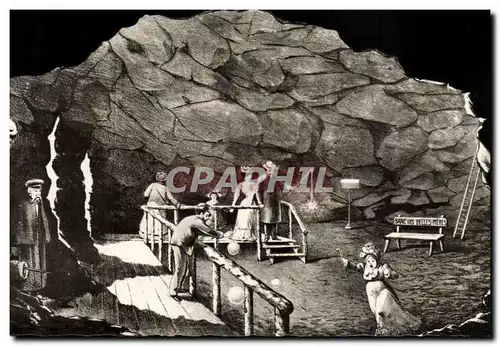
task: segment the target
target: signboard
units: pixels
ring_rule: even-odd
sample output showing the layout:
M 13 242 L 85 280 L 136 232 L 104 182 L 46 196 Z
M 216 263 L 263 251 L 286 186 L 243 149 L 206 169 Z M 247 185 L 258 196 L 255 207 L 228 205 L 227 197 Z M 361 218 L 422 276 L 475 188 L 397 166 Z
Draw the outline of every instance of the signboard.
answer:
M 359 179 L 341 179 L 340 184 L 341 182 L 341 187 L 344 189 L 357 189 L 360 187 L 360 183 Z
M 447 218 L 437 218 L 415 217 L 394 217 L 394 225 L 399 226 L 423 226 L 442 227 L 446 227 L 447 223 Z

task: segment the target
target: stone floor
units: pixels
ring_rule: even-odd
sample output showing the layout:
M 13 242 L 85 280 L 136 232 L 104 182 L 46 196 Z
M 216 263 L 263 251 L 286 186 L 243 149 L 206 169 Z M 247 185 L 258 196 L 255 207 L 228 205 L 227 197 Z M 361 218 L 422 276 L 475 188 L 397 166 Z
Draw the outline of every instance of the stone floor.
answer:
M 295 308 L 290 317 L 290 331 L 295 336 L 372 336 L 375 330 L 375 322 L 369 308 L 365 290 L 365 283 L 360 273 L 350 272 L 347 277 L 336 249 L 340 248 L 344 256 L 357 261 L 361 246 L 370 240 L 383 250 L 384 235 L 391 231 L 391 226 L 386 224 L 354 224 L 351 230 L 344 230 L 345 223 L 320 223 L 306 225 L 309 229 L 309 262 L 305 264 L 296 259 L 281 259 L 272 265 L 267 261 L 257 262 L 255 255 L 255 245 L 244 246 L 238 255 L 229 257 L 292 302 Z M 490 287 L 491 244 L 489 231 L 478 231 L 468 230 L 464 240 L 452 239 L 453 228 L 445 230 L 444 246 L 445 252 L 441 253 L 438 247 L 432 256 L 428 257 L 428 242 L 402 241 L 402 250 L 396 250 L 394 244 L 384 258 L 391 266 L 402 274 L 400 278 L 390 281 L 405 308 L 422 318 L 429 329 L 442 327 L 449 323 L 460 323 L 481 311 L 481 297 Z M 229 303 L 227 293 L 230 288 L 239 284 L 232 276 L 222 270 L 222 319 L 239 330 L 243 330 L 243 306 Z M 254 309 L 255 331 L 257 335 L 272 335 L 274 309 L 266 302 L 256 296 Z M 198 294 L 202 302 L 209 305 L 211 297 L 211 263 L 202 256 L 198 256 Z M 279 279 L 282 285 L 272 286 L 273 279 Z M 223 244 L 219 249 L 227 254 L 226 248 Z

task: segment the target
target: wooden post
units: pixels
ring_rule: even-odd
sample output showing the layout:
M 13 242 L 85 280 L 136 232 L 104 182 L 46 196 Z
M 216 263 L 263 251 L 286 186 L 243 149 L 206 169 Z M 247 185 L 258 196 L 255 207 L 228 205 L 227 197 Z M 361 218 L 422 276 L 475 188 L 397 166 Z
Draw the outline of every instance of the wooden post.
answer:
M 178 219 L 179 219 L 178 211 L 176 208 L 174 211 L 174 224 L 177 225 L 179 221 Z
M 146 221 L 145 219 L 146 226 L 145 229 L 145 241 L 146 245 L 148 244 L 149 228 L 149 220 L 150 216 L 148 211 L 147 213 L 145 210 Z
M 444 253 L 444 247 L 442 239 L 440 239 L 439 242 L 440 248 L 442 253 L 443 251 Z M 443 227 L 440 227 L 439 230 L 439 234 L 443 234 Z M 442 215 L 441 214 L 440 218 L 444 218 L 446 216 Z
M 288 206 L 288 212 L 289 230 L 289 239 L 293 239 L 293 229 L 292 211 L 290 206 Z
M 284 313 L 279 310 L 279 309 L 275 307 L 275 336 L 281 337 L 282 336 L 286 336 L 289 332 L 289 314 Z
M 151 244 L 151 250 L 153 253 L 154 255 L 154 247 L 155 239 L 156 223 L 157 221 L 155 217 L 152 217 L 153 222 L 152 223 L 152 227 Z
M 172 232 L 173 232 L 169 227 L 168 230 L 168 234 L 167 253 L 167 268 L 171 274 L 174 270 L 173 264 L 174 262 L 173 255 L 172 246 L 170 243 L 172 236 Z
M 307 259 L 308 245 L 307 233 L 302 232 L 303 247 L 303 251 L 302 251 L 304 254 L 302 261 L 304 263 L 306 263 Z
M 212 303 L 212 310 L 214 314 L 218 316 L 220 315 L 221 307 L 221 289 L 220 285 L 221 281 L 220 274 L 221 274 L 220 267 L 216 264 L 214 262 L 213 266 L 212 287 L 212 291 L 213 296 Z
M 196 290 L 197 286 L 196 281 L 196 268 L 197 270 L 196 263 L 196 255 L 195 251 L 193 251 L 193 255 L 189 257 L 189 274 L 190 272 L 189 281 L 189 293 L 193 298 L 196 294 Z
M 383 252 L 386 253 L 389 247 L 390 241 L 390 239 L 386 238 L 385 243 L 384 249 Z
M 217 231 L 218 231 L 217 226 L 218 225 L 217 212 L 214 210 L 213 209 L 214 215 L 214 230 Z M 214 248 L 217 249 L 218 249 L 219 242 L 218 238 L 215 238 L 214 241 Z
M 159 261 L 163 263 L 162 260 L 162 252 L 163 240 L 163 236 L 164 224 L 160 222 L 160 233 L 159 237 L 158 252 L 158 257 Z
M 260 221 L 260 210 L 257 210 L 255 214 L 256 219 L 257 235 L 257 257 L 258 261 L 262 261 L 262 233 Z
M 170 242 L 172 235 L 173 229 L 172 231 L 169 227 L 168 233 L 169 235 L 168 239 L 167 256 L 167 267 L 170 273 L 173 273 L 173 263 L 174 263 L 172 247 L 171 248 Z M 176 209 L 172 212 L 174 212 L 174 225 L 177 225 L 179 221 L 178 218 L 179 218 L 177 209 Z
M 253 290 L 247 286 L 245 284 L 244 288 L 245 302 L 244 310 L 245 332 L 245 336 L 249 336 L 253 335 L 254 330 L 253 315 Z

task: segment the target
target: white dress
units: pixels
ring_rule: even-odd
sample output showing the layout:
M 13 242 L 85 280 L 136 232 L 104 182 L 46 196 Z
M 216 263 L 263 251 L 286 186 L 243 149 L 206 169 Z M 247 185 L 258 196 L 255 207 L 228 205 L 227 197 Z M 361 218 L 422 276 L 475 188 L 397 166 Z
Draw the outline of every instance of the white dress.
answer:
M 366 281 L 366 292 L 370 308 L 377 322 L 377 327 L 375 336 L 406 336 L 415 335 L 421 324 L 421 320 L 410 313 L 403 307 L 396 293 L 387 281 L 391 277 L 395 278 L 399 275 L 391 269 L 388 264 L 384 264 L 378 268 L 371 270 L 365 266 L 363 277 Z
M 234 240 L 249 240 L 256 239 L 257 235 L 257 214 L 258 210 L 254 209 L 238 209 L 237 216 L 233 233 L 231 238 Z M 239 184 L 236 190 L 233 205 L 242 193 L 245 196 L 239 205 L 242 206 L 247 206 L 256 205 L 254 198 L 259 203 L 257 194 L 258 190 L 258 184 L 250 182 L 244 182 Z

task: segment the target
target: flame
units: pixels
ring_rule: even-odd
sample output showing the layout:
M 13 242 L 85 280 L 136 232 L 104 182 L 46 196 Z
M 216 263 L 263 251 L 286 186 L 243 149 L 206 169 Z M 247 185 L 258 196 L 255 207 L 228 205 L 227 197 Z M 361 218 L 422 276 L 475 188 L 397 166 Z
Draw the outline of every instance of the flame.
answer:
M 84 177 L 85 193 L 86 197 L 85 200 L 85 217 L 87 221 L 87 230 L 91 236 L 91 225 L 90 204 L 90 200 L 92 191 L 93 183 L 93 179 L 90 167 L 90 160 L 89 156 L 87 152 L 80 166 L 82 172 Z
M 52 212 L 55 217 L 57 221 L 57 227 L 58 239 L 66 246 L 71 249 L 71 247 L 63 237 L 62 233 L 60 229 L 60 220 L 55 209 L 55 203 L 57 192 L 59 189 L 57 186 L 57 182 L 59 178 L 54 169 L 53 164 L 54 160 L 57 155 L 55 148 L 55 141 L 56 137 L 55 134 L 57 130 L 60 119 L 60 117 L 57 117 L 52 131 L 47 138 L 49 140 L 50 148 L 50 160 L 46 167 L 47 174 L 51 181 L 51 185 L 47 196 Z

